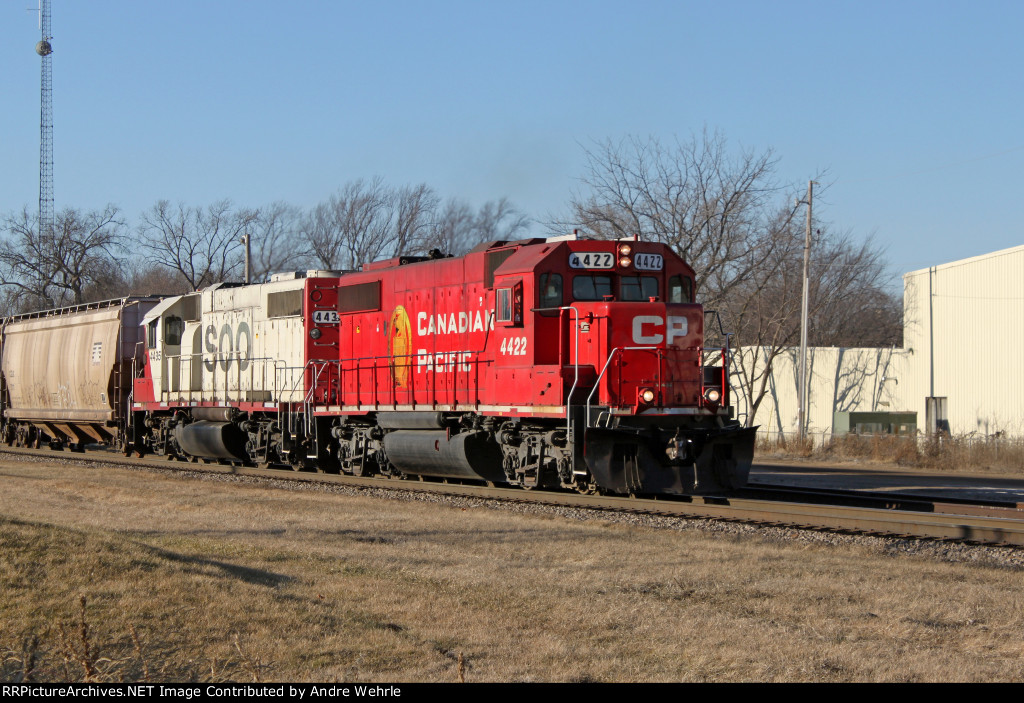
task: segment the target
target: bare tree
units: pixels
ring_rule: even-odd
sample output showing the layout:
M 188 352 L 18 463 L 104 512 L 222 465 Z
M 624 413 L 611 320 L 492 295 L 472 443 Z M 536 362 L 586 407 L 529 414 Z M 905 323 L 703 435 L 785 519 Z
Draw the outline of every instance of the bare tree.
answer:
M 332 206 L 329 201 L 317 204 L 304 216 L 300 225 L 300 234 L 311 255 L 322 268 L 330 270 L 339 266 L 342 254 L 340 238 Z
M 285 271 L 306 267 L 310 257 L 300 236 L 300 210 L 294 206 L 280 201 L 259 209 L 251 228 L 252 273 L 254 282 L 267 281 L 272 273 Z
M 434 222 L 429 242 L 430 246 L 438 249 L 443 252 L 458 255 L 466 252 L 479 242 L 474 226 L 475 220 L 474 214 L 467 203 L 451 198 L 438 213 Z
M 360 179 L 344 186 L 325 203 L 318 204 L 310 213 L 303 225 L 303 233 L 316 259 L 324 269 L 353 269 L 365 262 L 376 260 L 393 243 L 391 238 L 394 216 L 392 195 L 379 177 L 367 183 Z
M 394 256 L 413 255 L 427 250 L 440 199 L 434 191 L 425 184 L 414 186 L 407 186 L 395 190 L 392 195 L 392 206 L 394 210 L 394 235 L 392 251 L 389 253 Z
M 489 201 L 482 205 L 476 216 L 474 223 L 475 235 L 479 241 L 512 240 L 521 234 L 529 225 L 529 219 L 514 208 L 505 197 L 495 202 Z
M 631 138 L 620 143 L 606 141 L 587 151 L 587 171 L 581 180 L 588 194 L 572 198 L 573 219 L 596 236 L 613 239 L 637 236 L 671 245 L 696 269 L 698 288 L 703 288 L 712 307 L 737 283 L 747 280 L 755 260 L 750 254 L 773 243 L 775 230 L 786 226 L 795 213 L 794 200 L 781 198 L 791 192 L 774 182 L 777 160 L 771 150 L 758 153 L 748 149 L 732 156 L 721 133 L 705 133 L 669 147 L 654 139 Z
M 515 238 L 530 222 L 505 199 L 485 203 L 477 212 L 461 200 L 451 199 L 443 205 L 435 191 L 425 184 L 395 188 L 386 186 L 380 177 L 370 181 L 356 180 L 344 186 L 326 201 L 314 206 L 302 220 L 301 231 L 312 257 L 326 269 L 346 268 L 353 269 L 367 262 L 399 256 L 425 254 L 433 248 L 451 254 L 463 254 L 481 241 Z
M 468 204 L 457 199 L 450 199 L 436 216 L 428 243 L 430 248 L 437 248 L 444 252 L 457 255 L 465 253 L 481 242 L 494 241 L 509 241 L 523 235 L 525 229 L 529 226 L 530 220 L 510 204 L 506 198 L 495 201 L 487 201 L 475 214 Z
M 11 304 L 21 310 L 83 303 L 91 296 L 108 297 L 117 287 L 120 269 L 118 258 L 123 243 L 125 224 L 116 205 L 108 205 L 104 210 L 85 212 L 68 207 L 57 214 L 53 231 L 40 233 L 36 215 L 23 208 L 21 213 L 9 215 L 3 220 L 4 237 L 0 242 L 0 283 L 9 286 Z
M 886 274 L 882 251 L 870 240 L 857 244 L 846 234 L 834 236 L 819 236 L 816 245 L 819 250 L 813 258 L 809 279 L 810 300 L 815 301 L 809 316 L 809 337 L 818 346 L 847 347 L 882 347 L 902 344 L 903 317 L 902 298 L 894 293 L 890 278 Z
M 53 307 L 59 304 L 60 298 L 56 290 L 55 281 L 58 275 L 57 265 L 52 256 L 51 244 L 39 230 L 37 215 L 25 208 L 19 213 L 6 216 L 3 224 L 4 238 L 0 243 L 0 282 L 4 285 L 7 296 L 7 306 L 12 311 Z
M 167 200 L 161 200 L 141 216 L 138 235 L 142 248 L 150 254 L 153 261 L 173 271 L 179 272 L 194 290 L 239 275 L 242 264 L 242 236 L 250 233 L 258 217 L 258 211 L 244 209 L 234 210 L 229 200 L 223 200 L 205 207 L 188 207 L 181 203 L 174 207 Z
M 667 148 L 655 140 L 630 139 L 620 143 L 605 142 L 588 151 L 583 194 L 575 196 L 571 204 L 574 220 L 598 237 L 619 238 L 635 236 L 672 245 L 695 269 L 699 294 L 706 307 L 718 310 L 733 333 L 733 347 L 743 346 L 744 364 L 734 364 L 749 411 L 746 422 L 752 425 L 778 354 L 799 341 L 799 330 L 804 233 L 797 187 L 780 185 L 775 181 L 776 158 L 771 150 L 730 152 L 720 133 L 705 133 Z M 859 247 L 826 231 L 812 248 L 815 285 L 810 289 L 811 344 L 880 343 L 886 335 L 868 334 L 855 324 L 865 320 L 864 310 L 885 307 L 884 264 L 880 253 L 867 243 Z
M 193 288 L 180 272 L 157 264 L 151 264 L 138 268 L 134 268 L 128 272 L 127 280 L 125 284 L 125 295 L 180 295 L 192 292 Z

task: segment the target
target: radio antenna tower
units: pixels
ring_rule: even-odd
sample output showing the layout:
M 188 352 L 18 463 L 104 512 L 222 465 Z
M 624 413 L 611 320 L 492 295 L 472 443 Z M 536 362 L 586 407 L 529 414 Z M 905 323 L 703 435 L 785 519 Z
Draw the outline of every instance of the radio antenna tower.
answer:
M 54 227 L 53 156 L 52 87 L 51 64 L 52 45 L 50 4 L 49 0 L 39 0 L 39 23 L 41 31 L 41 39 L 36 46 L 36 52 L 42 57 L 41 84 L 40 149 L 39 188 L 39 232 L 40 236 L 52 234 Z

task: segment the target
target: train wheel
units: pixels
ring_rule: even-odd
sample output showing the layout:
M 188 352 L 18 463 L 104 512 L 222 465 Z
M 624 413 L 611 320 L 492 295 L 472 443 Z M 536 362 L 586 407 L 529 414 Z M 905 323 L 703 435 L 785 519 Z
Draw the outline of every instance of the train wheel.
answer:
M 324 473 L 319 467 L 314 460 L 306 459 L 301 459 L 298 461 L 290 464 L 292 469 L 299 472 L 304 471 L 315 471 L 319 473 Z

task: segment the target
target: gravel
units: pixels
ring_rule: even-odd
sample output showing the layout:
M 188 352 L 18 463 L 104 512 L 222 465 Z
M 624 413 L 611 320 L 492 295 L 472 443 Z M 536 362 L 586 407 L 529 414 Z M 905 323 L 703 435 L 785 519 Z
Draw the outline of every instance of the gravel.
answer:
M 486 509 L 580 521 L 591 521 L 667 530 L 694 531 L 729 539 L 750 538 L 779 543 L 804 543 L 828 546 L 855 546 L 897 557 L 912 556 L 953 563 L 972 563 L 1024 571 L 1024 548 L 971 544 L 960 542 L 840 533 L 828 531 L 733 522 L 700 518 L 671 517 L 573 507 L 542 505 L 519 502 L 403 490 L 400 485 L 366 488 L 308 481 L 299 481 L 190 470 L 183 464 L 166 467 L 133 465 L 111 462 L 111 466 L 173 475 L 192 480 L 241 483 L 266 486 L 295 491 L 308 491 L 405 501 L 414 501 L 467 509 Z M 18 453 L 19 460 L 55 464 L 82 464 L 75 457 L 35 456 Z

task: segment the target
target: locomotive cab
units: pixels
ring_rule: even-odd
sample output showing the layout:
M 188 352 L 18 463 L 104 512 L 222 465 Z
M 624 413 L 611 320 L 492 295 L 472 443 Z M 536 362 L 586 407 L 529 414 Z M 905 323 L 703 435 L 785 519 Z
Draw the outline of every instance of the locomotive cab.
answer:
M 544 390 L 550 401 L 554 392 L 559 402 L 581 402 L 581 396 L 566 397 L 574 382 L 577 390 L 595 391 L 586 401 L 621 414 L 682 406 L 704 407 L 716 414 L 729 403 L 721 349 L 706 355 L 703 349 L 703 308 L 693 302 L 693 272 L 680 258 L 666 255 L 664 246 L 649 243 L 581 241 L 546 247 L 521 262 L 512 257 L 495 278 L 495 317 L 499 340 L 499 367 L 559 366 L 563 392 Z M 717 373 L 695 373 L 691 367 L 717 363 Z M 524 318 L 523 300 L 533 303 Z
M 527 398 L 528 384 L 508 383 L 508 396 L 532 402 L 535 409 L 555 402 L 564 408 L 574 476 L 586 476 L 602 489 L 633 493 L 684 493 L 735 488 L 745 483 L 753 451 L 754 431 L 741 428 L 732 418 L 728 382 L 728 349 L 704 349 L 704 308 L 694 302 L 694 271 L 668 248 L 656 243 L 583 240 L 550 242 L 543 247 L 527 247 L 496 270 L 494 286 L 501 354 L 495 359 L 499 379 L 503 372 L 510 381 L 528 374 L 534 396 Z M 520 298 L 534 304 L 521 323 L 517 312 Z

